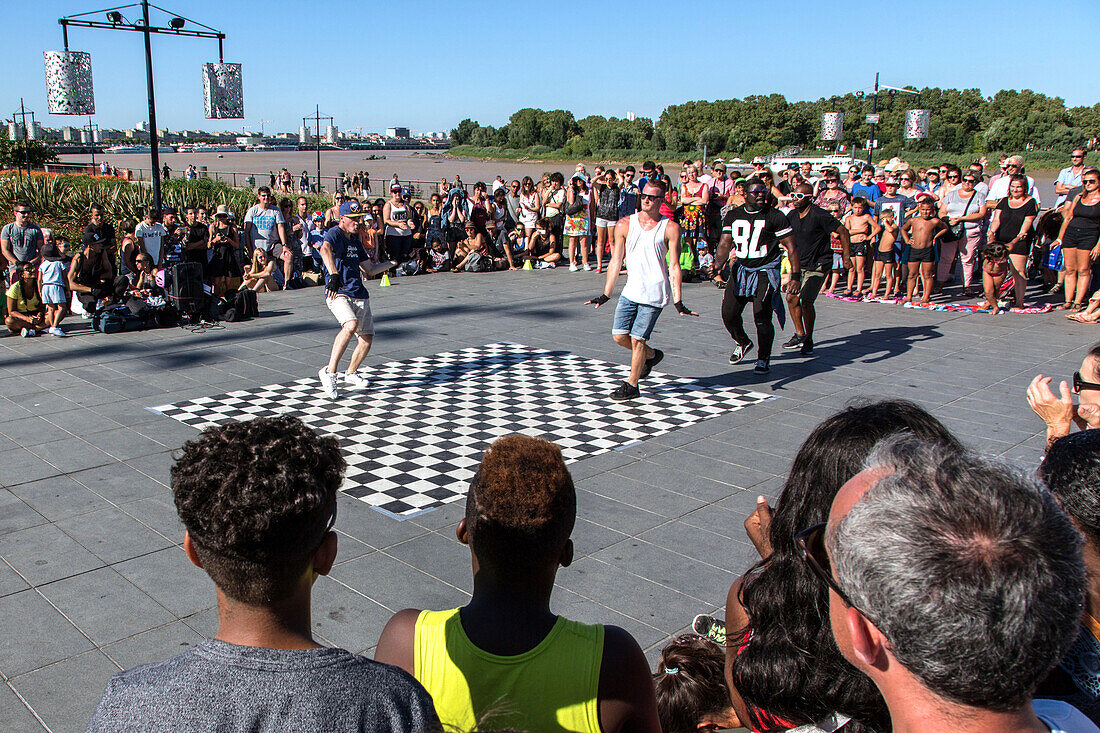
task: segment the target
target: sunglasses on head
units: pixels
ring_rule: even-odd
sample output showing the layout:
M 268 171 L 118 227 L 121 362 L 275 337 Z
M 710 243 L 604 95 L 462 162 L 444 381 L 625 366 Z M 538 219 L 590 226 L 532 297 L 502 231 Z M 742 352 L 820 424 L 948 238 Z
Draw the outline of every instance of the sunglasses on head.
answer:
M 824 535 L 828 523 L 819 523 L 808 528 L 797 534 L 795 538 L 796 546 L 801 550 L 802 558 L 813 573 L 833 591 L 834 591 L 847 606 L 855 607 L 849 598 L 833 579 L 831 571 L 831 565 L 825 548 Z
M 1079 393 L 1083 390 L 1100 390 L 1100 383 L 1091 382 L 1083 380 L 1078 370 L 1073 373 L 1073 380 L 1072 387 L 1074 393 Z

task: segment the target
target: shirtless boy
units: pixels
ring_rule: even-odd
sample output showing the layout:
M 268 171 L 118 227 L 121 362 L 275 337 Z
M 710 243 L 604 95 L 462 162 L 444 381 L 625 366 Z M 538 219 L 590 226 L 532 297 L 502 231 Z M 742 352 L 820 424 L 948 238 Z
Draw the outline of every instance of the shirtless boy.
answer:
M 865 198 L 858 196 L 852 200 L 851 212 L 844 218 L 844 225 L 849 231 L 851 242 L 851 257 L 853 264 L 848 273 L 847 288 L 843 295 L 857 297 L 863 294 L 866 256 L 870 256 L 880 229 L 879 225 L 868 211 L 869 205 Z
M 885 298 L 892 298 L 896 296 L 895 262 L 896 256 L 894 248 L 899 232 L 894 210 L 890 208 L 884 208 L 880 216 L 881 235 L 875 252 L 871 279 L 870 294 L 872 298 L 877 296 L 879 284 L 885 274 Z
M 921 196 L 917 206 L 917 216 L 908 218 L 901 229 L 903 241 L 910 246 L 907 280 L 907 295 L 904 302 L 913 302 L 919 274 L 923 289 L 923 297 L 920 303 L 929 304 L 932 289 L 935 265 L 935 243 L 949 228 L 935 214 L 933 197 Z

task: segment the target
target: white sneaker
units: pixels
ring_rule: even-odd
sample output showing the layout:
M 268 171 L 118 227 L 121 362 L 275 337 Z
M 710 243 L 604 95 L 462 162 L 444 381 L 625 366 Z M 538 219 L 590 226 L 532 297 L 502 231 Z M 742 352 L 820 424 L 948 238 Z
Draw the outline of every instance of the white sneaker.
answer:
M 583 270 L 586 271 L 591 271 L 593 270 L 592 266 L 588 263 L 586 262 L 583 266 Z
M 324 367 L 319 370 L 318 374 L 323 393 L 330 399 L 335 399 L 338 397 L 337 384 L 337 375 L 329 372 L 327 367 Z
M 577 272 L 579 268 L 578 268 L 576 264 L 571 262 L 569 266 L 570 273 L 571 272 Z
M 369 385 L 368 379 L 358 372 L 346 372 L 343 376 L 343 381 L 351 388 L 366 389 Z
M 34 337 L 38 335 L 36 329 L 24 328 L 21 331 L 21 336 L 25 338 L 30 337 Z
M 66 337 L 69 335 L 58 327 L 50 327 L 47 332 L 55 336 L 60 337 Z

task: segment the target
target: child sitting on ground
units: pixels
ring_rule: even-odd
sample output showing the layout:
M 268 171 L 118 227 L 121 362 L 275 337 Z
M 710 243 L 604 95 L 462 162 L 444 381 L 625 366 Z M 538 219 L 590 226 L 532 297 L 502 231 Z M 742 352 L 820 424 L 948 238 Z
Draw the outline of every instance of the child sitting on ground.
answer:
M 70 297 L 67 287 L 66 266 L 62 260 L 60 250 L 56 243 L 50 242 L 43 247 L 38 279 L 41 301 L 45 309 L 45 318 L 46 332 L 63 338 L 67 335 L 59 326 L 65 316 Z
M 529 235 L 526 246 L 526 256 L 532 260 L 536 269 L 548 269 L 556 267 L 555 263 L 561 259 L 560 245 L 556 235 L 552 232 L 550 220 L 544 217 L 537 220 L 536 227 Z
M 921 195 L 917 205 L 917 215 L 907 219 L 901 229 L 903 241 L 910 246 L 907 280 L 907 294 L 904 302 L 912 303 L 916 290 L 918 275 L 923 286 L 922 304 L 929 304 L 932 290 L 935 265 L 935 243 L 949 227 L 934 213 L 934 197 L 927 195 Z
M 885 296 L 887 299 L 896 297 L 895 256 L 895 243 L 897 239 L 899 229 L 896 220 L 894 208 L 883 208 L 880 215 L 881 234 L 874 257 L 870 288 L 870 294 L 871 298 L 877 297 L 879 286 L 885 274 Z
M 980 307 L 990 309 L 992 315 L 998 315 L 1000 311 L 998 296 L 1000 290 L 1011 267 L 1008 257 L 1008 250 L 1004 243 L 992 242 L 983 249 L 983 281 L 985 301 Z
M 445 272 L 451 268 L 451 259 L 445 239 L 440 237 L 432 239 L 429 247 L 426 248 L 422 254 L 421 265 L 425 273 Z

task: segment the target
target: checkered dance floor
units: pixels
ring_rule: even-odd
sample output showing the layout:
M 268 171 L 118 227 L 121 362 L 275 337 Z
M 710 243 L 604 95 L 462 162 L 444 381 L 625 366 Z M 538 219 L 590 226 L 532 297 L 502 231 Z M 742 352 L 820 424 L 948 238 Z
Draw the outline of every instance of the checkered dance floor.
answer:
M 641 399 L 620 403 L 607 396 L 628 373 L 628 366 L 589 359 L 568 352 L 539 349 L 512 343 L 493 344 L 387 363 L 366 369 L 371 385 L 365 390 L 342 389 L 335 402 L 322 396 L 316 377 L 149 408 L 198 429 L 223 423 L 293 413 L 316 430 L 339 439 L 349 466 L 342 491 L 397 519 L 404 519 L 462 498 L 486 446 L 505 434 L 520 433 L 546 438 L 560 446 L 567 461 L 586 458 L 768 399 L 768 395 L 655 373 L 645 380 Z

